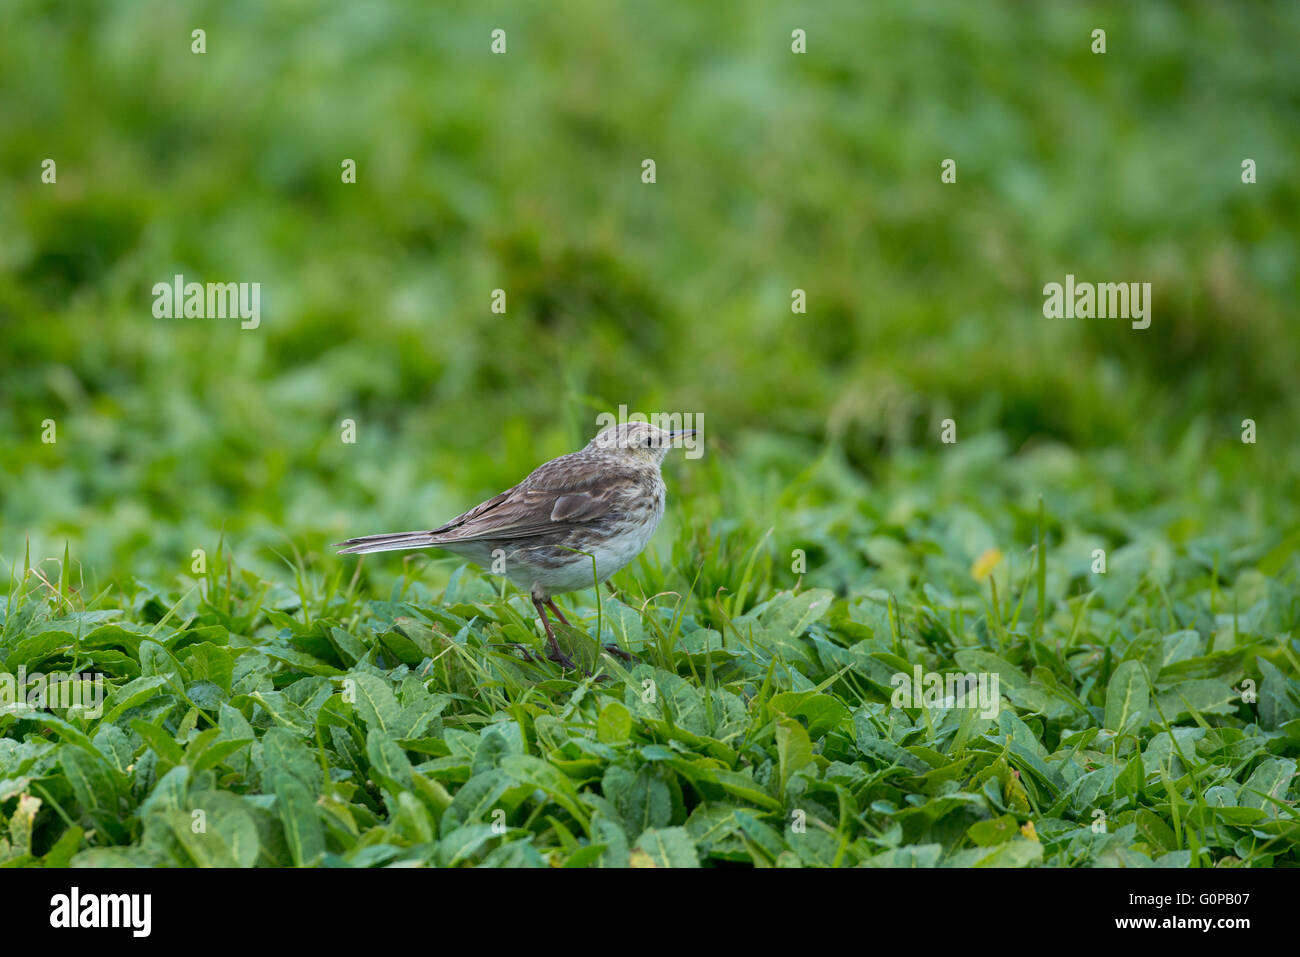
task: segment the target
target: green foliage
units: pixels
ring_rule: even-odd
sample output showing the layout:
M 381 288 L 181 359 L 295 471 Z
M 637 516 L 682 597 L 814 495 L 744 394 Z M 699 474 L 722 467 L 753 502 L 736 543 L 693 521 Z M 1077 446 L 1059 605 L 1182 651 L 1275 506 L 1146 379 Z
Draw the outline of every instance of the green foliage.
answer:
M 270 600 L 276 588 L 216 555 L 211 573 L 194 588 L 104 594 L 89 603 L 59 587 L 60 569 L 44 563 L 9 593 L 0 630 L 0 663 L 8 673 L 37 659 L 45 673 L 70 673 L 109 661 L 106 696 L 97 710 L 12 708 L 0 719 L 0 814 L 7 862 L 227 866 L 275 865 L 708 866 L 730 861 L 761 866 L 895 866 L 1268 865 L 1300 863 L 1295 773 L 1300 747 L 1300 681 L 1296 681 L 1300 595 L 1294 558 L 1268 577 L 1254 567 L 1269 550 L 1236 545 L 1247 533 L 1228 517 L 1175 547 L 1134 525 L 1106 575 L 1090 572 L 1092 532 L 1075 529 L 1045 510 L 1047 566 L 1040 577 L 1014 494 L 972 526 L 941 484 L 907 476 L 914 516 L 901 526 L 866 521 L 851 541 L 889 535 L 897 547 L 863 549 L 883 562 L 846 594 L 785 581 L 775 560 L 747 580 L 748 607 L 732 618 L 719 597 L 690 591 L 691 566 L 644 561 L 616 577 L 617 597 L 582 592 L 569 602 L 575 633 L 624 641 L 641 660 L 631 666 L 602 655 L 594 675 L 566 674 L 512 643 L 541 644 L 521 623 L 523 597 L 496 593 L 469 568 L 441 595 L 410 581 L 385 599 L 342 590 L 330 567 L 299 566 L 301 606 Z M 919 665 L 928 673 L 996 676 L 1001 694 L 989 714 L 955 700 L 895 699 L 896 679 Z M 983 583 L 969 573 L 988 538 L 1007 552 Z M 400 629 L 423 654 L 408 662 L 384 638 Z M 860 502 L 884 507 L 893 491 L 862 487 Z M 671 551 L 689 558 L 695 530 L 683 526 Z M 827 478 L 821 468 L 799 479 L 805 495 Z M 1018 474 L 1034 482 L 1033 455 L 1017 457 Z M 894 595 L 871 586 L 872 578 L 901 584 Z M 1125 548 L 1149 557 L 1143 564 L 1122 559 Z

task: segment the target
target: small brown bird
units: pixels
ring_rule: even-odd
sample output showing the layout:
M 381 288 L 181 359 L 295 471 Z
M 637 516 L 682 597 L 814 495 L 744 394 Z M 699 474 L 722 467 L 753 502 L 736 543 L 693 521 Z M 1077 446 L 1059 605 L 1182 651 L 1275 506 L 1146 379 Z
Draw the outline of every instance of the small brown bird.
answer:
M 518 484 L 432 530 L 364 536 L 336 544 L 341 553 L 365 553 L 435 547 L 445 549 L 487 568 L 503 560 L 505 574 L 519 589 L 528 591 L 548 637 L 548 657 L 570 669 L 576 666 L 561 650 L 545 610 L 549 607 L 564 625 L 569 623 L 553 602 L 553 596 L 602 582 L 631 562 L 646 547 L 664 512 L 666 494 L 660 468 L 669 448 L 678 440 L 694 435 L 696 430 L 666 431 L 648 423 L 634 422 L 603 429 L 585 448 L 544 463 Z M 621 648 L 606 646 L 626 658 Z

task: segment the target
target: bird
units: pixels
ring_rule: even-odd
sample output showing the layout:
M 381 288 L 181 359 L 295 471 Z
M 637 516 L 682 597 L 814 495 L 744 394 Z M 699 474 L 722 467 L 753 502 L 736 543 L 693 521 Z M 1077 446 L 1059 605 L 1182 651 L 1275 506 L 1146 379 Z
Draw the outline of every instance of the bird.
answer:
M 568 669 L 576 666 L 561 649 L 547 615 L 547 608 L 567 627 L 567 619 L 554 603 L 553 596 L 601 583 L 630 563 L 648 544 L 665 511 L 666 491 L 660 468 L 669 450 L 678 442 L 695 436 L 697 429 L 666 430 L 648 422 L 637 421 L 613 425 L 599 432 L 584 448 L 543 463 L 519 483 L 431 530 L 361 536 L 334 544 L 342 555 L 439 547 L 481 566 L 503 571 L 507 578 L 530 597 L 548 638 L 548 658 Z M 623 650 L 607 644 L 607 649 L 631 661 Z

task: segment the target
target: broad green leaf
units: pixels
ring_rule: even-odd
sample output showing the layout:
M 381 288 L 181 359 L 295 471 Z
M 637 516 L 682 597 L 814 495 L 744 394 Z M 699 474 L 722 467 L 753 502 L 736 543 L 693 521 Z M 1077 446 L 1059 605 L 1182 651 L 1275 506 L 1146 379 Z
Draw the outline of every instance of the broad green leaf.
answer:
M 312 795 L 296 777 L 286 772 L 274 774 L 273 787 L 276 795 L 279 814 L 295 865 L 300 867 L 316 863 L 326 850 L 324 833 Z
M 848 717 L 849 712 L 845 705 L 829 694 L 814 692 L 786 692 L 775 695 L 768 704 L 772 711 L 794 718 L 803 716 L 808 722 L 807 734 L 813 739 L 818 739 L 837 726 Z
M 734 806 L 721 804 L 701 804 L 693 810 L 685 825 L 689 834 L 699 850 L 706 854 L 715 845 L 720 844 L 740 829 L 740 809 Z
M 977 846 L 993 846 L 1017 838 L 1019 834 L 1019 826 L 1015 817 L 1009 813 L 993 819 L 977 822 L 967 829 L 967 835 Z
M 215 684 L 229 695 L 234 665 L 234 657 L 229 649 L 210 642 L 203 642 L 186 648 L 184 664 L 187 668 L 192 680 L 206 680 Z
M 635 769 L 612 764 L 606 770 L 602 780 L 601 790 L 605 797 L 613 803 L 631 835 L 638 835 L 648 828 L 662 827 L 670 823 L 672 812 L 672 799 L 668 784 L 653 767 L 645 766 Z
M 251 737 L 241 739 L 232 739 L 218 740 L 198 754 L 193 763 L 193 767 L 196 772 L 215 767 L 237 752 L 248 746 L 254 741 Z
M 251 867 L 256 863 L 260 850 L 257 828 L 254 818 L 240 798 L 222 792 L 207 791 L 192 793 L 190 799 L 191 811 L 170 812 L 173 833 L 195 864 L 202 867 Z
M 402 707 L 396 721 L 397 729 L 396 738 L 418 738 L 425 733 L 434 719 L 440 715 L 452 700 L 448 695 L 426 695 L 422 698 Z
M 1194 711 L 1202 715 L 1227 714 L 1234 712 L 1237 693 L 1228 682 L 1221 679 L 1194 679 L 1179 682 L 1157 693 L 1157 705 L 1167 721 L 1173 722 L 1183 715 L 1189 715 Z
M 355 695 L 355 707 L 370 731 L 377 730 L 396 737 L 404 736 L 407 729 L 401 721 L 401 709 L 389 683 L 373 675 L 353 671 L 344 681 L 351 682 Z
M 437 855 L 443 866 L 455 866 L 467 860 L 490 841 L 501 836 L 495 832 L 492 826 L 487 824 L 475 824 L 461 827 L 453 831 L 438 842 Z
M 1297 761 L 1289 758 L 1269 758 L 1261 762 L 1242 787 L 1240 801 L 1242 806 L 1266 809 L 1272 817 L 1277 817 L 1281 810 L 1275 802 L 1284 802 L 1291 781 L 1296 775 Z
M 128 819 L 126 803 L 127 788 L 122 775 L 109 767 L 102 757 L 90 755 L 78 748 L 62 747 L 59 764 L 79 806 L 83 809 L 96 828 L 104 832 L 111 843 L 120 843 L 126 839 L 127 829 L 124 822 Z
M 160 758 L 173 765 L 178 765 L 183 763 L 186 757 L 183 750 L 170 733 L 156 725 L 134 718 L 130 723 L 131 727 Z
M 595 866 L 606 850 L 606 846 L 602 844 L 588 844 L 578 849 L 565 860 L 562 866 L 566 868 L 582 868 Z
M 650 829 L 642 833 L 630 855 L 630 866 L 635 867 L 674 868 L 696 868 L 700 866 L 696 848 L 687 830 L 681 826 L 668 828 Z
M 694 776 L 705 782 L 717 785 L 730 794 L 770 811 L 779 810 L 782 803 L 769 793 L 751 777 L 741 772 L 708 767 L 693 769 Z M 674 767 L 682 767 L 675 763 Z
M 780 791 L 784 794 L 790 779 L 794 772 L 814 762 L 812 745 L 807 732 L 797 720 L 785 717 L 777 719 L 775 734 L 779 766 Z
M 605 849 L 593 866 L 605 868 L 624 868 L 629 866 L 629 850 L 627 837 L 623 827 L 601 814 L 593 815 L 591 830 L 593 841 Z
M 1188 629 L 1176 632 L 1164 637 L 1162 641 L 1162 668 L 1199 656 L 1204 651 L 1205 641 L 1197 631 Z
M 159 779 L 150 793 L 141 804 L 140 810 L 142 815 L 159 812 L 169 812 L 181 810 L 184 806 L 192 771 L 188 766 L 180 764 L 169 771 Z
M 763 612 L 764 623 L 783 632 L 790 637 L 801 637 L 813 623 L 823 618 L 830 609 L 835 596 L 829 588 L 814 588 L 792 597 L 786 592 L 773 598 Z
M 1293 684 L 1281 671 L 1265 658 L 1257 656 L 1256 661 L 1262 677 L 1258 690 L 1258 708 L 1261 726 L 1267 730 L 1276 730 L 1288 721 L 1300 717 L 1300 708 L 1297 704 L 1297 696 L 1293 690 Z
M 68 721 L 48 712 L 38 711 L 25 714 L 24 719 L 49 728 L 54 731 L 62 739 L 75 745 L 95 758 L 100 758 L 101 754 L 90 737 Z
M 490 818 L 501 797 L 513 783 L 509 775 L 499 769 L 493 768 L 477 774 L 459 788 L 443 814 L 440 824 L 443 837 L 447 836 L 455 829 L 470 823 L 492 823 Z
M 278 773 L 288 773 L 296 777 L 313 796 L 321 792 L 322 770 L 317 758 L 302 740 L 287 728 L 276 727 L 268 730 L 263 737 L 255 756 L 264 779 L 270 783 Z
M 4 658 L 6 669 L 15 674 L 23 666 L 30 672 L 36 671 L 41 663 L 48 659 L 62 654 L 70 649 L 75 640 L 73 635 L 66 631 L 48 631 L 21 639 L 15 643 Z
M 378 783 L 386 789 L 395 794 L 408 790 L 413 786 L 412 771 L 409 759 L 398 745 L 382 731 L 372 730 L 367 737 L 367 754 L 371 764 L 372 771 Z
M 1196 753 L 1196 743 L 1206 736 L 1203 728 L 1195 728 L 1174 728 L 1171 732 L 1160 732 L 1152 736 L 1146 745 L 1142 755 L 1145 776 L 1155 774 L 1163 770 L 1173 774 L 1180 774 L 1185 770 L 1178 755 L 1181 754 L 1194 761 Z
M 395 805 L 396 809 L 392 816 L 389 830 L 396 843 L 401 843 L 413 846 L 431 845 L 436 839 L 436 826 L 428 808 L 411 792 L 402 792 L 396 795 Z
M 1117 733 L 1140 727 L 1145 723 L 1149 702 L 1149 681 L 1146 668 L 1138 661 L 1129 660 L 1121 663 L 1112 675 L 1107 691 L 1104 715 L 1104 727 Z
M 573 782 L 550 764 L 532 755 L 509 755 L 501 760 L 500 768 L 517 781 L 539 789 L 575 818 L 586 830 L 590 818 L 580 805 Z
M 970 865 L 977 868 L 992 867 L 1001 867 L 1020 868 L 1039 862 L 1043 856 L 1043 846 L 1038 841 L 1019 839 L 997 845 L 989 852 L 981 855 Z
M 618 701 L 610 700 L 605 705 L 599 714 L 597 726 L 597 740 L 608 743 L 621 743 L 628 740 L 632 724 L 631 714 L 625 706 Z
M 313 722 L 301 707 L 286 697 L 284 693 L 271 691 L 255 691 L 246 696 L 256 702 L 269 714 L 276 724 L 302 735 L 308 735 L 313 729 Z M 231 703 L 238 704 L 238 698 Z
M 521 730 L 515 721 L 493 723 L 481 732 L 472 765 L 472 773 L 476 774 L 482 771 L 498 766 L 503 757 L 513 754 L 523 754 L 525 749 Z
M 954 658 L 959 667 L 967 673 L 998 675 L 1001 693 L 1006 694 L 1011 690 L 1025 690 L 1030 688 L 1030 679 L 1019 667 L 992 653 L 977 649 L 964 649 L 955 653 Z M 947 685 L 945 680 L 945 695 Z

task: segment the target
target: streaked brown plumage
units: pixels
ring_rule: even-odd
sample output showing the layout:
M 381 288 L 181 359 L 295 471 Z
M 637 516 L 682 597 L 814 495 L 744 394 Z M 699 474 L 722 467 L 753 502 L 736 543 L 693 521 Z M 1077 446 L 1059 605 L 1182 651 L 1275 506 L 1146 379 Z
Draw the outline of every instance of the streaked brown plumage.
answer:
M 567 621 L 554 604 L 552 596 L 602 582 L 632 561 L 644 549 L 662 517 L 666 492 L 660 471 L 665 454 L 676 440 L 694 434 L 692 430 L 671 433 L 646 423 L 630 423 L 606 428 L 583 449 L 544 463 L 518 484 L 433 530 L 365 536 L 337 544 L 343 554 L 438 547 L 490 568 L 495 559 L 504 559 L 504 572 L 514 584 L 529 593 L 548 637 L 549 657 L 567 667 L 575 666 L 559 647 L 545 610 L 549 607 L 564 625 Z

